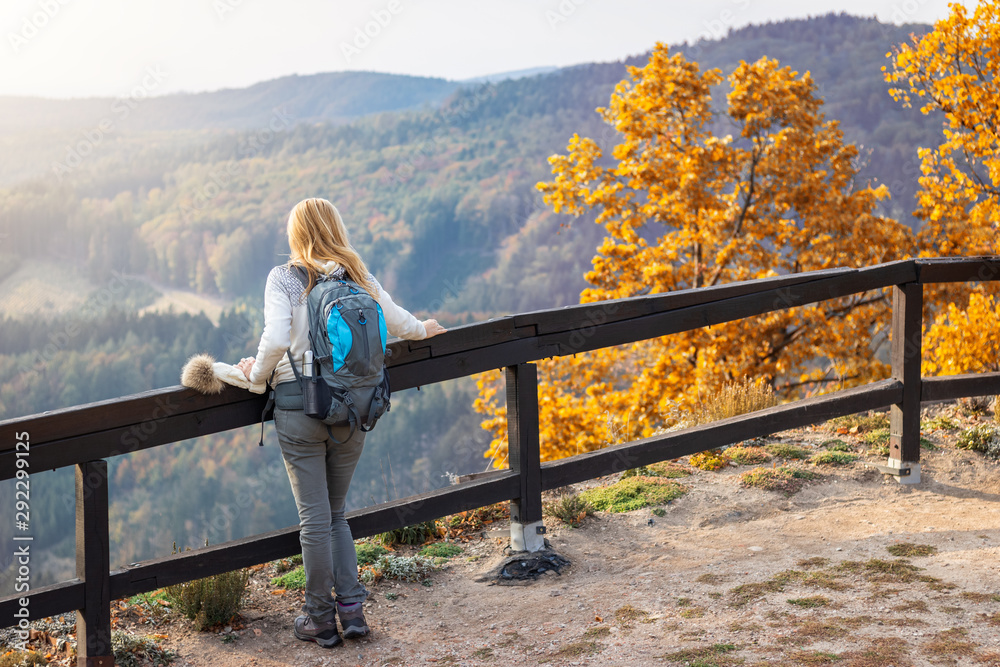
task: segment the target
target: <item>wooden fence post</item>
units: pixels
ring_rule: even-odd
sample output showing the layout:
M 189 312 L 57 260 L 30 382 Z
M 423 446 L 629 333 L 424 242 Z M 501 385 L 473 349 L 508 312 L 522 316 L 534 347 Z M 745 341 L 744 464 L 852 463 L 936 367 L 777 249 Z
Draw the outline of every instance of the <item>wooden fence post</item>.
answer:
M 923 286 L 919 282 L 893 286 L 893 301 L 891 343 L 892 376 L 903 383 L 903 397 L 901 402 L 890 406 L 890 447 L 887 471 L 892 472 L 900 483 L 915 484 L 920 482 L 920 419 Z
M 511 501 L 511 548 L 515 551 L 538 551 L 545 548 L 544 534 L 545 530 L 542 517 L 537 382 L 537 367 L 530 362 L 506 367 L 506 392 L 508 443 L 508 459 L 510 469 L 519 473 L 519 497 Z
M 115 667 L 111 640 L 110 593 L 108 478 L 107 463 L 104 459 L 77 464 L 75 480 L 76 500 L 76 575 L 84 584 L 84 607 L 76 613 L 77 663 L 78 667 Z

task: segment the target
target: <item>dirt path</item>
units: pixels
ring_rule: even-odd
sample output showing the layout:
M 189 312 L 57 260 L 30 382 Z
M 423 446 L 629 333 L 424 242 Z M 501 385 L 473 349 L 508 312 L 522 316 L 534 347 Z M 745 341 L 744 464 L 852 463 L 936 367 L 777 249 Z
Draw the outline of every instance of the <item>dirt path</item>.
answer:
M 186 667 L 280 667 L 324 665 L 761 665 L 833 665 L 854 667 L 948 665 L 1000 665 L 1000 581 L 996 575 L 1000 545 L 1000 468 L 979 454 L 961 451 L 933 435 L 945 447 L 924 453 L 921 485 L 905 487 L 859 463 L 839 468 L 821 467 L 822 477 L 792 496 L 740 487 L 737 476 L 747 467 L 697 473 L 682 480 L 691 490 L 656 517 L 649 509 L 623 514 L 597 514 L 575 530 L 548 519 L 550 545 L 573 563 L 560 576 L 550 573 L 530 586 L 508 587 L 475 581 L 503 557 L 505 539 L 485 538 L 463 544 L 465 551 L 423 585 L 380 582 L 365 607 L 373 635 L 328 650 L 294 639 L 290 625 L 301 604 L 301 595 L 290 590 L 275 596 L 270 565 L 255 574 L 244 626 L 226 636 L 192 631 L 188 622 L 169 618 L 136 631 L 166 635 L 165 645 L 179 652 L 175 665 Z M 832 436 L 828 430 L 805 430 L 781 434 L 781 441 L 815 448 Z M 887 548 L 904 544 L 926 545 L 933 554 L 896 559 Z

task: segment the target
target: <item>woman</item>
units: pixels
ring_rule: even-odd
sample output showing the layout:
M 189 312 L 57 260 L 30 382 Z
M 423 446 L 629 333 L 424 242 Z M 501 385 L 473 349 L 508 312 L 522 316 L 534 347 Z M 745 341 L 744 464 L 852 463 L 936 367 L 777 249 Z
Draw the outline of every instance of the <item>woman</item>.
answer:
M 285 351 L 290 349 L 292 358 L 299 361 L 309 348 L 306 296 L 321 275 L 337 278 L 346 275 L 376 299 L 382 308 L 388 333 L 402 338 L 420 340 L 446 331 L 433 319 L 421 322 L 394 302 L 369 272 L 359 254 L 350 246 L 346 229 L 338 210 L 327 200 L 312 197 L 297 204 L 288 218 L 287 233 L 291 252 L 288 264 L 273 268 L 268 277 L 265 290 L 265 325 L 256 357 L 244 359 L 237 365 L 252 383 L 270 382 L 275 387 L 276 401 L 274 420 L 280 446 L 300 518 L 300 540 L 306 580 L 304 615 L 295 618 L 294 633 L 297 638 L 329 648 L 341 642 L 335 616 L 339 616 L 344 638 L 364 637 L 369 631 L 361 608 L 368 592 L 358 580 L 357 560 L 352 536 L 343 512 L 350 482 L 363 448 L 365 432 L 345 426 L 328 428 L 323 422 L 306 416 L 302 410 L 300 391 Z M 305 268 L 310 280 L 306 287 L 297 276 L 293 264 Z

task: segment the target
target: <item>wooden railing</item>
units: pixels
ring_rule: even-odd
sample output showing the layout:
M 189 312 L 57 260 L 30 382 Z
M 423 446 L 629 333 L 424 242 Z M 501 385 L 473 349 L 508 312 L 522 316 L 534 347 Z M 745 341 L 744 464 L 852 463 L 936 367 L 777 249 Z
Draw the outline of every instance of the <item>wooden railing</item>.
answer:
M 542 524 L 541 492 L 604 475 L 870 409 L 891 408 L 890 456 L 886 470 L 903 481 L 919 479 L 919 410 L 921 402 L 1000 393 L 1000 373 L 920 378 L 923 284 L 932 283 L 1000 280 L 1000 257 L 904 260 L 862 269 L 835 269 L 519 314 L 461 327 L 427 341 L 395 341 L 390 362 L 395 391 L 506 367 L 510 467 L 467 482 L 353 512 L 347 517 L 356 539 L 502 501 L 511 501 L 514 542 L 538 543 L 527 531 Z M 892 287 L 891 357 L 892 378 L 708 424 L 635 441 L 544 464 L 539 459 L 536 361 L 666 335 L 867 291 Z M 142 562 L 111 573 L 109 555 L 107 458 L 256 423 L 260 418 L 265 398 L 232 387 L 213 397 L 181 387 L 169 388 L 0 422 L 0 480 L 16 477 L 19 435 L 30 442 L 30 471 L 76 466 L 76 578 L 0 599 L 0 625 L 16 625 L 24 607 L 30 619 L 77 610 L 78 665 L 112 665 L 110 601 L 299 553 L 298 526 Z

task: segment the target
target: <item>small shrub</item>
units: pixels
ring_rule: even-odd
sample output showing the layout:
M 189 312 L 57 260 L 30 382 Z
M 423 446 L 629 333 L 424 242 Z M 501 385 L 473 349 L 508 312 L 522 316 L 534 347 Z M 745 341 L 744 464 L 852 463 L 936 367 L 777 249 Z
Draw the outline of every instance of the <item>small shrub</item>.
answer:
M 985 414 L 989 409 L 992 399 L 990 396 L 975 396 L 973 397 L 965 397 L 959 398 L 957 402 L 960 410 L 965 416 L 977 416 Z
M 425 522 L 403 527 L 398 529 L 379 534 L 374 539 L 385 546 L 390 546 L 398 544 L 411 545 L 420 545 L 439 534 L 438 526 L 436 520 L 431 520 Z
M 304 590 L 306 583 L 304 568 L 301 566 L 271 579 L 271 584 L 283 588 L 297 590 Z
M 727 464 L 728 460 L 725 455 L 720 449 L 714 449 L 692 455 L 689 459 L 689 462 L 692 467 L 708 471 L 713 471 L 723 469 Z
M 167 587 L 166 596 L 176 609 L 195 622 L 200 631 L 214 625 L 230 621 L 241 609 L 244 601 L 251 572 L 245 568 L 189 582 Z
M 815 454 L 808 461 L 814 465 L 845 465 L 854 462 L 859 458 L 857 454 L 839 451 L 828 451 Z
M 362 567 L 359 579 L 366 583 L 372 583 L 384 578 L 412 582 L 422 581 L 426 576 L 436 568 L 432 559 L 422 556 L 403 557 L 390 554 L 386 554 L 380 557 L 374 564 Z
M 716 421 L 772 407 L 777 404 L 777 398 L 771 386 L 762 378 L 754 380 L 744 377 L 741 381 L 724 384 L 721 389 L 703 402 L 699 410 L 692 414 L 694 425 Z
M 979 424 L 963 431 L 959 435 L 955 446 L 961 449 L 986 453 L 991 449 L 991 444 L 995 450 L 996 448 L 995 442 L 999 439 L 997 428 L 988 424 Z
M 556 501 L 543 503 L 543 515 L 555 518 L 564 524 L 575 528 L 580 526 L 586 517 L 593 514 L 593 509 L 589 503 L 577 493 L 563 497 Z
M 634 477 L 624 479 L 610 486 L 591 489 L 580 494 L 581 498 L 596 510 L 612 512 L 625 512 L 643 508 L 652 505 L 662 505 L 682 496 L 688 490 L 684 486 L 672 481 L 653 477 Z
M 454 543 L 448 542 L 442 542 L 431 544 L 421 549 L 417 555 L 434 558 L 451 558 L 462 553 L 462 548 Z
M 771 460 L 771 456 L 763 447 L 749 446 L 734 446 L 725 450 L 725 455 L 732 461 L 740 465 L 757 465 Z
M 816 475 L 798 469 L 783 466 L 775 468 L 767 468 L 759 467 L 741 474 L 739 478 L 742 486 L 749 488 L 758 488 L 766 490 L 779 491 L 783 492 L 787 495 L 791 495 L 801 490 L 804 480 L 811 479 Z
M 130 635 L 124 631 L 112 631 L 112 646 L 115 665 L 119 667 L 160 667 L 168 665 L 179 656 L 177 652 L 161 647 L 156 639 L 148 636 Z
M 389 552 L 387 549 L 381 545 L 370 542 L 359 542 L 355 544 L 358 565 L 367 565 L 373 563 L 381 556 Z
M 810 454 L 808 450 L 788 444 L 782 443 L 773 443 L 764 446 L 765 450 L 772 455 L 779 458 L 798 459 L 802 460 L 808 458 Z

